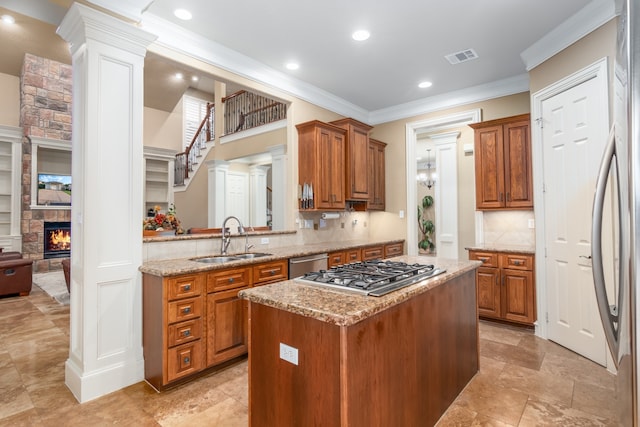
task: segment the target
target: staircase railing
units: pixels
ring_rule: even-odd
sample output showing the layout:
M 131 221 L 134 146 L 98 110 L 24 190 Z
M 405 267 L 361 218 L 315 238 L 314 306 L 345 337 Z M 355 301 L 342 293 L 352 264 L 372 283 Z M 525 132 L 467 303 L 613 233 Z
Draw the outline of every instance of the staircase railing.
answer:
M 214 103 L 207 103 L 206 113 L 190 144 L 186 148 L 184 152 L 178 153 L 176 155 L 174 170 L 174 185 L 184 185 L 185 180 L 189 177 L 189 173 L 193 171 L 193 167 L 197 163 L 197 159 L 200 155 L 202 150 L 206 149 L 206 143 L 212 140 L 212 136 L 214 127 Z
M 286 104 L 245 90 L 241 90 L 222 99 L 225 104 L 224 123 L 224 131 L 225 135 L 231 134 L 281 120 L 286 118 Z

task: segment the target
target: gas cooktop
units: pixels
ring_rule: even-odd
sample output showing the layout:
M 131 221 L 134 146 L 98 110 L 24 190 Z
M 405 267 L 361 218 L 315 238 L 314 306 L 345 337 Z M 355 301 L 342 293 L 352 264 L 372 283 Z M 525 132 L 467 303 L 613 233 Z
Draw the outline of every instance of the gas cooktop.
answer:
M 307 273 L 293 280 L 303 283 L 334 288 L 372 296 L 381 296 L 391 292 L 445 272 L 447 270 L 436 268 L 431 264 L 409 264 L 395 261 L 373 260 L 340 265 L 324 270 Z

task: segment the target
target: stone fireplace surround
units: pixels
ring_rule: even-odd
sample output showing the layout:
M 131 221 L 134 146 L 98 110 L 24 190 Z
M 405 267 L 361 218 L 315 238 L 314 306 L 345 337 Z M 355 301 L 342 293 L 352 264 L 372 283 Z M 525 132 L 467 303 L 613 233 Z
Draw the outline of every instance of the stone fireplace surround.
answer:
M 20 123 L 24 133 L 22 152 L 21 213 L 22 252 L 24 257 L 33 259 L 33 272 L 46 272 L 63 269 L 61 263 L 64 258 L 43 259 L 44 245 L 44 222 L 71 222 L 71 212 L 70 208 L 60 209 L 39 208 L 32 209 L 31 186 L 32 172 L 32 151 L 31 138 L 45 138 L 71 144 L 72 66 L 29 54 L 25 54 L 20 84 Z

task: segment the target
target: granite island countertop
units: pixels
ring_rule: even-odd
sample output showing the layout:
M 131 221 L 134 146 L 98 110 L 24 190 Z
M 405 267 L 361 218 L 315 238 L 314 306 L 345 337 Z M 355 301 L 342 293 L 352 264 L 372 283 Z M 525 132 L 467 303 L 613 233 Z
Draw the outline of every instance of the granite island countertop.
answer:
M 494 243 L 484 243 L 486 244 L 481 244 L 465 247 L 466 250 L 484 251 L 499 252 L 510 253 L 514 253 L 535 254 L 535 246 L 527 245 L 502 244 Z
M 249 259 L 231 260 L 227 262 L 210 264 L 194 261 L 193 258 L 201 258 L 209 256 L 218 256 L 221 254 L 213 254 L 194 257 L 145 261 L 139 269 L 143 273 L 158 276 L 165 277 L 236 267 L 279 260 L 344 250 L 365 247 L 398 243 L 402 243 L 405 239 L 394 239 L 392 240 L 373 241 L 367 240 L 355 240 L 292 246 L 266 249 L 268 255 Z
M 462 261 L 426 256 L 411 256 L 403 255 L 391 259 L 395 261 L 400 261 L 410 263 L 433 264 L 438 268 L 447 269 L 444 273 L 379 297 L 368 296 L 355 293 L 301 283 L 294 280 L 289 280 L 273 284 L 256 287 L 241 291 L 239 296 L 250 301 L 290 312 L 340 326 L 349 326 L 411 298 L 443 284 L 453 278 L 474 270 L 481 265 L 481 261 Z

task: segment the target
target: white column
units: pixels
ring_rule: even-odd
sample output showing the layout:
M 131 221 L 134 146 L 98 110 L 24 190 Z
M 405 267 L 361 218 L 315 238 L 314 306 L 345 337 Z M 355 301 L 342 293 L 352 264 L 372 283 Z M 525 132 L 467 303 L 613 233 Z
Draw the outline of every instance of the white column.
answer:
M 272 230 L 285 230 L 286 191 L 287 187 L 287 166 L 286 145 L 277 145 L 269 148 L 272 159 Z
M 461 132 L 456 131 L 442 134 L 430 135 L 429 138 L 434 142 L 436 154 L 437 176 L 435 187 L 435 202 L 436 252 L 439 257 L 455 259 L 459 258 L 458 249 L 458 222 L 457 163 L 457 139 Z
M 142 261 L 143 131 L 143 64 L 146 48 L 156 37 L 129 24 L 85 6 L 73 3 L 57 31 L 70 44 L 73 66 L 73 118 L 72 163 L 73 188 L 72 226 L 70 354 L 65 366 L 65 382 L 77 399 L 85 402 L 143 380 L 141 274 L 137 271 Z
M 250 199 L 249 218 L 249 223 L 246 225 L 255 226 L 266 226 L 267 218 L 267 174 L 269 166 L 254 165 L 249 168 L 249 195 Z
M 221 160 L 212 160 L 206 162 L 208 173 L 208 188 L 207 192 L 208 198 L 208 228 L 214 228 L 221 227 L 226 215 L 226 200 L 227 178 L 229 170 L 229 162 Z

